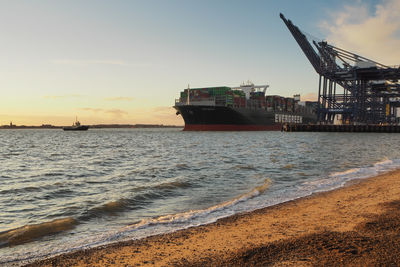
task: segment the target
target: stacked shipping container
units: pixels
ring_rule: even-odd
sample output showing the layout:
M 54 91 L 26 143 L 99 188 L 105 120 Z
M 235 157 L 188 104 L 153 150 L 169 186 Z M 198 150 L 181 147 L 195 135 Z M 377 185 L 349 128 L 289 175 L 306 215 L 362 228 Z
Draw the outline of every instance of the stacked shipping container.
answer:
M 250 96 L 248 102 L 248 106 L 251 108 L 256 108 L 254 109 L 260 108 L 265 109 L 266 103 L 265 97 L 265 93 L 260 91 L 252 91 L 254 92 L 250 92 Z
M 267 111 L 277 111 L 281 112 L 286 111 L 286 109 L 285 98 L 277 95 L 272 95 L 270 96 L 266 96 L 266 107 Z
M 316 109 L 316 102 L 312 102 L 308 101 L 303 104 L 305 102 L 300 102 L 300 95 L 295 95 L 294 98 L 288 97 L 284 97 L 277 95 L 269 95 L 265 96 L 265 93 L 261 91 L 256 91 L 250 92 L 250 96 L 247 100 L 245 93 L 241 90 L 233 90 L 228 87 L 212 87 L 210 88 L 202 88 L 186 89 L 180 93 L 180 97 L 179 101 L 183 103 L 187 102 L 189 93 L 189 101 L 192 102 L 211 101 L 217 105 L 231 106 L 238 108 L 245 108 L 264 109 L 268 111 L 278 112 L 297 113 L 304 111 L 306 109 Z
M 292 98 L 285 98 L 285 111 L 292 113 L 293 113 L 294 109 L 294 99 Z
M 231 88 L 227 87 L 214 87 L 210 88 L 202 88 L 186 89 L 180 93 L 180 97 L 179 101 L 183 103 L 187 102 L 189 93 L 189 102 L 198 101 L 208 101 L 212 100 L 219 103 L 224 105 L 233 106 L 234 102 L 234 97 Z
M 246 98 L 245 93 L 241 90 L 232 90 L 234 103 L 234 107 L 238 107 L 242 108 L 246 107 Z

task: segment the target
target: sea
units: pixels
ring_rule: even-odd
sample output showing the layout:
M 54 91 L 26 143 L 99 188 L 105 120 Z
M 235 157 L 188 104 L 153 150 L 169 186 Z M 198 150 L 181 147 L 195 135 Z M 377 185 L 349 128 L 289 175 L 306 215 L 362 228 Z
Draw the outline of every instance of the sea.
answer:
M 65 132 L 59 129 L 16 129 L 0 130 L 0 266 L 17 266 L 59 254 L 125 240 L 131 240 L 206 224 L 231 215 L 255 210 L 320 192 L 342 187 L 349 181 L 371 177 L 400 167 L 400 134 L 381 133 L 255 132 L 185 132 L 178 128 L 148 129 L 90 129 L 85 132 Z

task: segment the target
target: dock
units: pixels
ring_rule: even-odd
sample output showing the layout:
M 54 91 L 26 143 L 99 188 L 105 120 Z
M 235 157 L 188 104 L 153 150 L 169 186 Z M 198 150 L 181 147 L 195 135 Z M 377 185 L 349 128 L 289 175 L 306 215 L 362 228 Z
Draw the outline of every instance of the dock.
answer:
M 282 124 L 282 131 L 289 132 L 365 132 L 388 133 L 400 133 L 400 125 L 348 125 L 342 124 L 344 125 L 322 124 Z

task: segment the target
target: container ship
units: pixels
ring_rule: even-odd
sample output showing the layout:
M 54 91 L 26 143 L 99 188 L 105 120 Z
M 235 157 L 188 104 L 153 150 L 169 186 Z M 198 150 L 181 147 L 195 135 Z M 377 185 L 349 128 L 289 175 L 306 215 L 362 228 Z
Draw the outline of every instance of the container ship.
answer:
M 275 95 L 265 95 L 268 85 L 255 85 L 251 83 L 247 83 L 237 87 L 229 87 L 223 86 L 219 87 L 197 88 L 187 88 L 180 93 L 180 98 L 175 100 L 174 108 L 177 110 L 176 114 L 182 116 L 185 122 L 184 131 L 265 131 L 282 130 L 282 124 L 288 123 L 293 124 L 300 124 L 315 123 L 317 120 L 316 110 L 317 106 L 317 102 L 305 101 L 300 101 L 300 95 L 296 95 L 292 98 Z

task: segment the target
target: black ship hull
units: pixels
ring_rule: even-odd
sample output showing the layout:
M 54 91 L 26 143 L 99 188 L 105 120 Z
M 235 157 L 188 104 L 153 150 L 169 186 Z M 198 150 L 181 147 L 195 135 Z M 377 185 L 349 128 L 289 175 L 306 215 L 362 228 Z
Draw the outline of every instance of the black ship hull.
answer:
M 66 131 L 84 131 L 88 130 L 89 126 L 71 126 L 69 127 L 64 127 L 63 130 Z
M 184 130 L 187 131 L 277 131 L 282 129 L 282 124 L 287 122 L 290 123 L 306 123 L 315 122 L 316 118 L 315 114 L 302 114 L 268 111 L 261 109 L 237 108 L 222 106 L 208 106 L 186 105 L 178 105 L 173 107 L 177 110 L 177 114 L 181 114 L 185 122 Z

